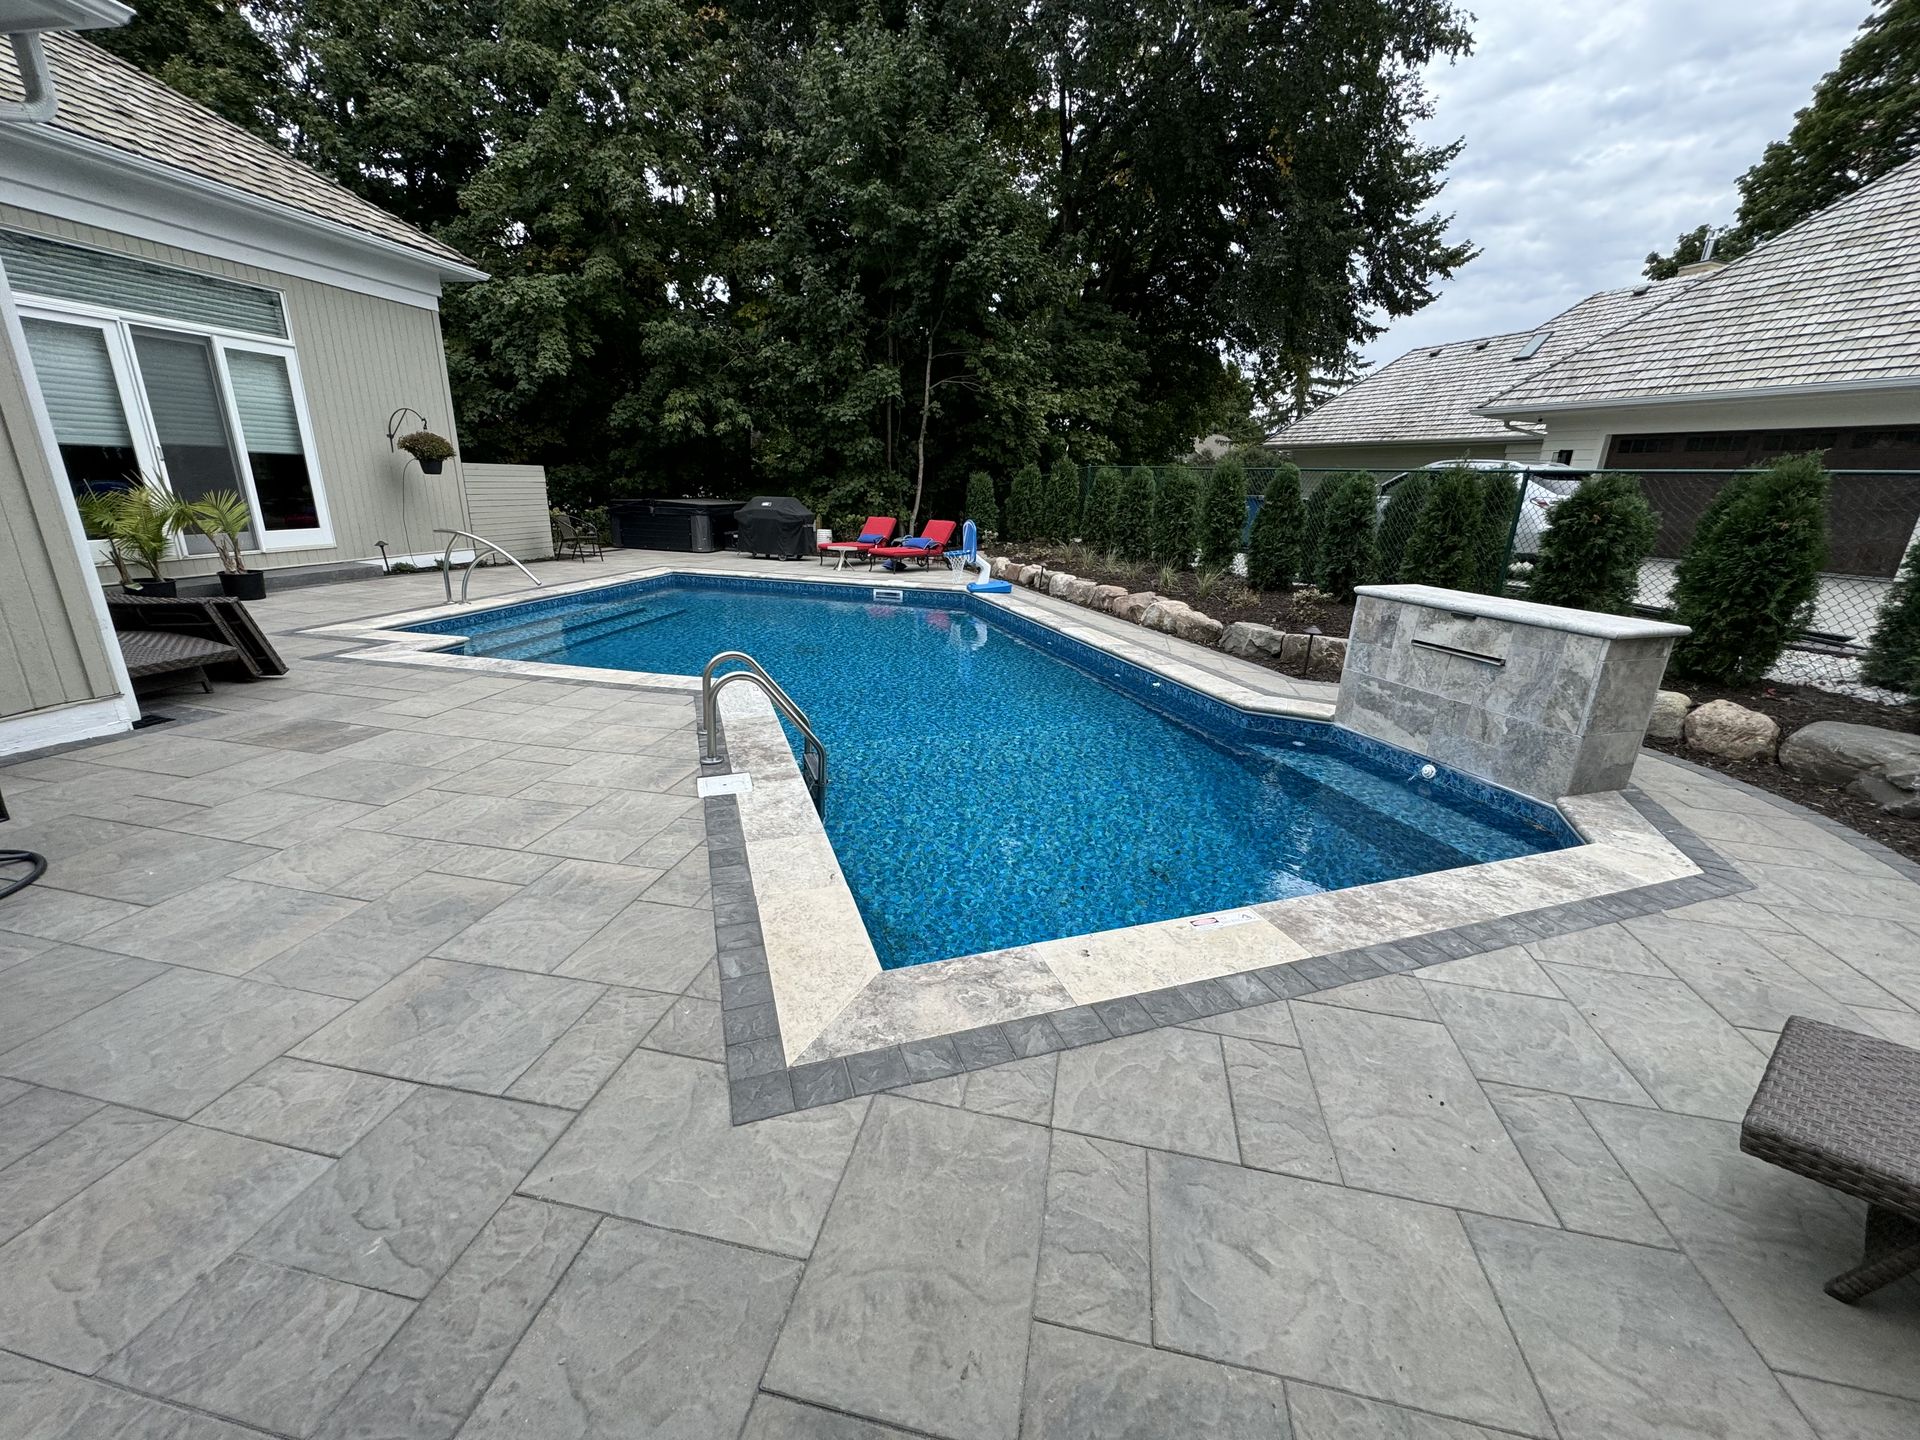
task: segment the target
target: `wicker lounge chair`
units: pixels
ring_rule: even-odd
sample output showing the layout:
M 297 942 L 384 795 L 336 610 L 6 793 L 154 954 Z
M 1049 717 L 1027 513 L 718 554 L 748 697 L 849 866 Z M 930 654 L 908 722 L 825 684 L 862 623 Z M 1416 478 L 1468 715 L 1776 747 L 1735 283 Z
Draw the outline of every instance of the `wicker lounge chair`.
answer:
M 197 637 L 232 647 L 236 652 L 230 674 L 234 679 L 286 675 L 288 667 L 239 599 L 228 597 L 139 597 L 110 592 L 107 598 L 109 613 L 117 630 L 123 634 L 138 631 L 170 631 Z
M 1920 1268 L 1920 1050 L 1797 1016 L 1789 1018 L 1742 1125 L 1741 1150 L 1867 1202 L 1864 1255 L 1859 1265 L 1828 1282 L 1823 1289 L 1831 1296 L 1848 1304 Z
M 118 637 L 130 679 L 136 682 L 180 671 L 197 680 L 204 691 L 211 692 L 212 686 L 205 669 L 209 665 L 236 662 L 242 659 L 240 651 L 231 645 L 173 631 L 157 630 L 130 630 L 119 632 Z

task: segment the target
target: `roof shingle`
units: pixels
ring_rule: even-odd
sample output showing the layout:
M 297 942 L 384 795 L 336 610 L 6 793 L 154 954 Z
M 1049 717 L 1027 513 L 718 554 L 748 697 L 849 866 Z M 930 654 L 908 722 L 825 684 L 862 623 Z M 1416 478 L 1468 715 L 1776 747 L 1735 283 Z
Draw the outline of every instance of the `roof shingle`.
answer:
M 459 253 L 123 61 L 71 33 L 49 32 L 42 37 L 59 95 L 58 111 L 48 126 L 319 219 L 415 250 L 430 259 L 469 269 L 472 263 Z M 0 99 L 17 99 L 23 93 L 11 51 L 0 46 Z
M 1539 370 L 1576 351 L 1685 287 L 1687 281 L 1653 282 L 1596 293 L 1532 330 L 1418 348 L 1405 354 L 1323 404 L 1310 414 L 1275 433 L 1270 443 L 1281 445 L 1365 444 L 1512 439 L 1514 432 L 1497 419 L 1478 413 L 1478 408 L 1521 373 Z M 1531 355 L 1521 356 L 1535 336 L 1542 341 Z
M 1483 407 L 1500 415 L 1526 415 L 1531 409 L 1790 387 L 1920 379 L 1920 158 L 1810 217 L 1579 352 L 1528 374 Z

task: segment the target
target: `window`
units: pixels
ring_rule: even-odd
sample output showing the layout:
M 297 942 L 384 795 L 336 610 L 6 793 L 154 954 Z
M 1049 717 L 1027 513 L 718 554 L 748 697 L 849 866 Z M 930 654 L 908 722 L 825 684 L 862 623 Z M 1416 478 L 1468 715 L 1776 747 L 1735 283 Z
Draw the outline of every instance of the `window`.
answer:
M 1624 454 L 1640 454 L 1669 453 L 1673 447 L 1673 437 L 1655 435 L 1619 436 L 1614 443 L 1618 452 Z
M 145 478 L 188 500 L 231 489 L 247 500 L 255 521 L 247 546 L 267 551 L 332 545 L 333 539 L 303 402 L 297 355 L 287 336 L 280 296 L 273 291 L 0 230 L 0 261 L 20 299 L 30 358 L 48 405 L 63 465 L 75 491 L 123 486 Z M 205 542 L 190 537 L 182 542 L 189 551 L 205 550 Z

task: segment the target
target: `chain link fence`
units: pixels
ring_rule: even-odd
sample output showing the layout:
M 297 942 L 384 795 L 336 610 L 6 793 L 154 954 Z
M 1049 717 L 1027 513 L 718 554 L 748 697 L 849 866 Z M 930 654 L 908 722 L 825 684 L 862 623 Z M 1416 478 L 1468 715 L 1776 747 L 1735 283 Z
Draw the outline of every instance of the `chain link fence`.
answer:
M 1830 472 L 1827 563 L 1807 626 L 1771 674 L 1775 680 L 1860 693 L 1859 664 L 1905 554 L 1920 538 L 1920 470 L 1835 470 Z M 1621 470 L 1636 477 L 1661 522 L 1652 553 L 1642 565 L 1636 608 L 1649 616 L 1669 616 L 1675 571 L 1709 505 L 1738 471 L 1705 468 Z M 1508 592 L 1524 598 L 1530 562 L 1551 519 L 1551 508 L 1586 476 L 1610 471 L 1511 471 L 1519 493 L 1508 541 Z M 1385 564 L 1376 579 L 1418 578 L 1395 573 L 1419 509 L 1415 504 L 1393 505 L 1393 495 L 1412 477 L 1437 471 L 1366 471 L 1380 495 L 1375 553 Z M 1247 467 L 1249 527 L 1275 468 Z M 1301 469 L 1301 490 L 1307 500 L 1330 479 L 1349 470 Z M 1152 465 L 1157 485 L 1177 469 L 1191 471 L 1204 489 L 1211 465 Z M 1086 466 L 1082 474 L 1083 496 L 1097 467 Z

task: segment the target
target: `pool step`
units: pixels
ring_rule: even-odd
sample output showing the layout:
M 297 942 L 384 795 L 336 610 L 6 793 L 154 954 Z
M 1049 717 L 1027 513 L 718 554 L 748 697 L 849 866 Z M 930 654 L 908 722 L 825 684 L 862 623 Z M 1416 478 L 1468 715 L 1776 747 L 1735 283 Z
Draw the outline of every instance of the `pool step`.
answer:
M 563 657 L 571 650 L 668 620 L 685 613 L 684 606 L 668 610 L 636 614 L 631 611 L 605 612 L 583 622 L 576 617 L 542 626 L 529 626 L 503 646 L 495 636 L 484 636 L 481 641 L 486 654 L 498 658 L 544 661 Z

